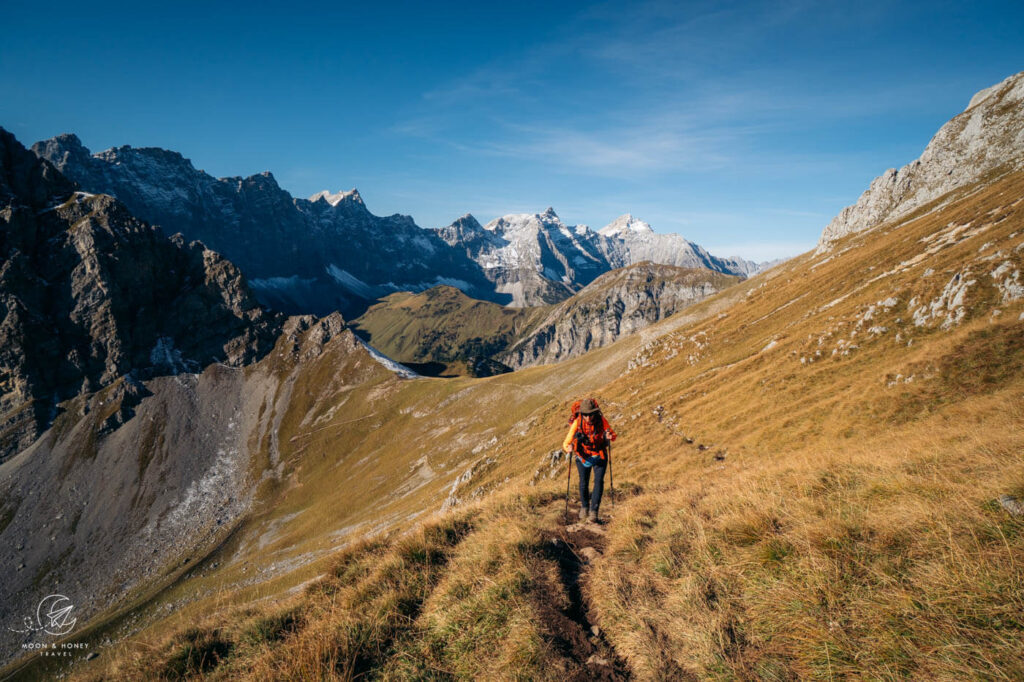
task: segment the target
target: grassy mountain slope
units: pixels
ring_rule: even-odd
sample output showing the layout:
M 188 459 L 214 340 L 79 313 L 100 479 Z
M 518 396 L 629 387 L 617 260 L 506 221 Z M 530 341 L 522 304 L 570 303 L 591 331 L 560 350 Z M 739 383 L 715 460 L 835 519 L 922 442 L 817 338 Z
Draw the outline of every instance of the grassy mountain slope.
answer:
M 634 332 L 740 281 L 738 277 L 703 269 L 682 268 L 645 262 L 605 273 L 565 301 L 553 305 L 522 308 L 508 308 L 470 298 L 457 289 L 443 285 L 420 293 L 398 292 L 381 300 L 351 324 L 373 345 L 387 355 L 430 376 L 487 375 L 488 366 L 479 367 L 480 359 L 491 359 L 490 368 L 521 367 L 560 361 L 583 353 Z
M 901 221 L 842 239 L 829 254 L 807 254 L 583 358 L 485 379 L 383 381 L 349 391 L 331 388 L 331 357 L 298 375 L 278 438 L 287 473 L 220 555 L 137 612 L 132 635 L 77 672 L 115 678 L 203 676 L 207 679 L 347 679 L 368 675 L 388 679 L 645 679 L 851 677 L 955 678 L 1024 676 L 1024 515 L 1024 407 L 1024 175 L 1016 172 L 963 189 L 934 212 L 927 205 Z M 560 442 L 570 399 L 595 393 L 620 435 L 613 454 L 617 499 L 605 527 L 565 526 L 561 521 L 565 460 L 547 455 Z M 242 569 L 258 572 L 271 561 L 298 566 L 272 581 L 245 585 Z M 447 499 L 451 511 L 426 520 Z
M 369 343 L 389 357 L 430 374 L 447 376 L 462 374 L 479 357 L 490 357 L 506 348 L 532 328 L 545 308 L 509 308 L 493 303 L 472 299 L 454 287 L 438 286 L 419 293 L 401 292 L 391 294 L 372 306 L 351 324 Z

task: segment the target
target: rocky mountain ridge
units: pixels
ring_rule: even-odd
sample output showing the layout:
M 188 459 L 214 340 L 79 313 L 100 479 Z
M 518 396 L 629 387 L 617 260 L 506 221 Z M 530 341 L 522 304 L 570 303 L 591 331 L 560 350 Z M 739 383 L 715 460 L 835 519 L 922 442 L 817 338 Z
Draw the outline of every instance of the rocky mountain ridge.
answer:
M 818 244 L 818 254 L 828 251 L 836 240 L 853 233 L 863 231 L 904 217 L 955 189 L 978 181 L 989 173 L 1005 173 L 1024 167 L 1024 72 L 1020 72 L 974 95 L 965 110 L 940 128 L 918 159 L 898 169 L 890 169 L 874 180 L 856 203 L 843 209 L 824 229 Z
M 263 303 L 285 312 L 325 314 L 337 309 L 346 315 L 364 308 L 367 302 L 394 290 L 427 288 L 441 283 L 454 283 L 479 298 L 493 297 L 492 287 L 475 266 L 428 231 L 416 226 L 411 217 L 398 214 L 382 217 L 371 214 L 357 192 L 319 193 L 308 199 L 294 198 L 267 172 L 247 177 L 216 178 L 196 168 L 179 153 L 156 148 L 115 147 L 92 155 L 75 135 L 67 134 L 34 144 L 32 150 L 88 191 L 116 196 L 135 214 L 152 223 L 201 241 L 238 265 Z
M 306 415 L 300 375 L 330 376 L 330 385 L 340 393 L 398 383 L 399 368 L 366 350 L 339 315 L 284 317 L 261 309 L 238 268 L 200 242 L 172 236 L 133 216 L 118 199 L 79 191 L 50 164 L 28 151 L 7 131 L 0 129 L 0 508 L 0 575 L 0 601 L 9 620 L 0 630 L 0 662 L 25 653 L 27 646 L 54 641 L 41 627 L 15 628 L 46 594 L 60 592 L 70 600 L 81 625 L 104 609 L 120 609 L 197 566 L 253 509 L 254 501 L 288 473 L 276 438 L 289 409 Z
M 263 303 L 285 312 L 323 314 L 336 309 L 353 318 L 377 298 L 399 290 L 421 291 L 440 284 L 455 286 L 473 298 L 518 306 L 543 305 L 562 301 L 604 272 L 645 260 L 745 275 L 755 272 L 758 266 L 742 259 L 720 259 L 679 236 L 630 231 L 602 234 L 583 226 L 564 226 L 552 209 L 542 213 L 507 215 L 482 226 L 469 214 L 440 230 L 419 228 L 411 217 L 398 214 L 381 218 L 370 213 L 356 190 L 316 193 L 308 199 L 292 198 L 268 172 L 246 177 L 213 178 L 178 153 L 158 148 L 118 147 L 92 154 L 74 134 L 64 134 L 35 144 L 31 149 L 87 191 L 115 195 L 138 217 L 204 243 L 238 265 Z
M 270 348 L 281 320 L 261 310 L 237 267 L 198 241 L 187 242 L 180 234 L 168 239 L 160 230 L 132 216 L 122 203 L 108 196 L 77 191 L 52 165 L 29 152 L 8 132 L 0 129 L 0 316 L 0 373 L 3 377 L 0 416 L 3 427 L 0 461 L 30 444 L 57 414 L 57 403 L 79 394 L 92 392 L 130 374 L 129 391 L 141 378 L 193 369 L 217 361 L 232 365 L 244 364 Z
M 622 337 L 639 331 L 741 281 L 743 277 L 697 268 L 682 268 L 672 265 L 643 262 L 603 274 L 569 299 L 555 306 L 535 325 L 533 330 L 496 358 L 513 369 L 566 360 L 610 344 Z

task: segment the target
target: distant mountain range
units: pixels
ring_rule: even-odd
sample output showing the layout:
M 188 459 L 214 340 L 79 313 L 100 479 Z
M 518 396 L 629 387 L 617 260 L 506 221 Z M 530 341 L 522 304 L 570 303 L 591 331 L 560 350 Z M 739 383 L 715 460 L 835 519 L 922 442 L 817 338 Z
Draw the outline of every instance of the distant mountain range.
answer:
M 542 213 L 506 215 L 483 226 L 471 215 L 465 215 L 449 226 L 439 229 L 438 233 L 447 244 L 464 250 L 465 254 L 482 268 L 499 293 L 510 295 L 514 306 L 532 306 L 559 303 L 609 271 L 646 261 L 686 268 L 704 268 L 725 274 L 747 276 L 756 272 L 764 265 L 737 258 L 722 259 L 711 255 L 703 248 L 675 234 L 659 235 L 646 223 L 626 214 L 596 232 L 585 225 L 566 225 L 561 221 L 552 207 Z
M 335 309 L 354 317 L 376 299 L 399 290 L 420 291 L 442 284 L 455 286 L 471 297 L 518 306 L 540 305 L 564 300 L 605 272 L 645 260 L 686 267 L 704 267 L 727 274 L 750 275 L 760 266 L 744 259 L 721 259 L 677 235 L 660 235 L 627 214 L 596 233 L 585 226 L 564 226 L 551 208 L 543 213 L 509 215 L 482 226 L 470 214 L 439 230 L 421 228 L 407 215 L 379 217 L 369 213 L 357 190 L 318 193 L 307 199 L 294 198 L 267 172 L 247 177 L 213 178 L 178 153 L 158 148 L 116 147 L 93 155 L 74 134 L 65 134 L 34 144 L 32 150 L 88 192 L 109 194 L 121 200 L 137 216 L 189 240 L 198 239 L 240 267 L 261 302 L 284 312 L 325 314 Z

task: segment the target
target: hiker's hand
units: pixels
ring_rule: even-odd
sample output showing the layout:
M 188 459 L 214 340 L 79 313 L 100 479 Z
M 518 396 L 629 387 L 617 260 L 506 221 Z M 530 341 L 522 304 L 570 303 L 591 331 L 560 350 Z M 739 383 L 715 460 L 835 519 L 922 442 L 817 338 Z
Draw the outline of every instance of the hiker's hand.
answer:
M 614 442 L 616 440 L 617 436 L 618 435 L 613 432 L 610 435 L 610 440 Z

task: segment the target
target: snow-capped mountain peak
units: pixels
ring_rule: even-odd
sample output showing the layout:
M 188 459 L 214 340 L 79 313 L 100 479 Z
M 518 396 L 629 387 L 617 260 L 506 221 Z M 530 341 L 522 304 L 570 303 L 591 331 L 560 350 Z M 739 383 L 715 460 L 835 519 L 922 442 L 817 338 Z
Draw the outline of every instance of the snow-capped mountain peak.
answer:
M 328 190 L 323 190 L 309 197 L 309 201 L 314 202 L 322 199 L 332 206 L 336 206 L 344 201 L 351 201 L 361 205 L 365 205 L 357 189 L 354 188 L 347 191 L 340 190 L 333 194 Z
M 486 230 L 500 234 L 527 232 L 531 233 L 551 227 L 560 228 L 564 227 L 553 208 L 549 207 L 542 213 L 531 213 L 509 214 L 495 219 L 484 226 Z
M 653 234 L 653 230 L 649 224 L 636 218 L 629 213 L 619 217 L 611 223 L 599 230 L 600 234 L 610 237 L 624 235 L 629 233 L 646 234 Z

